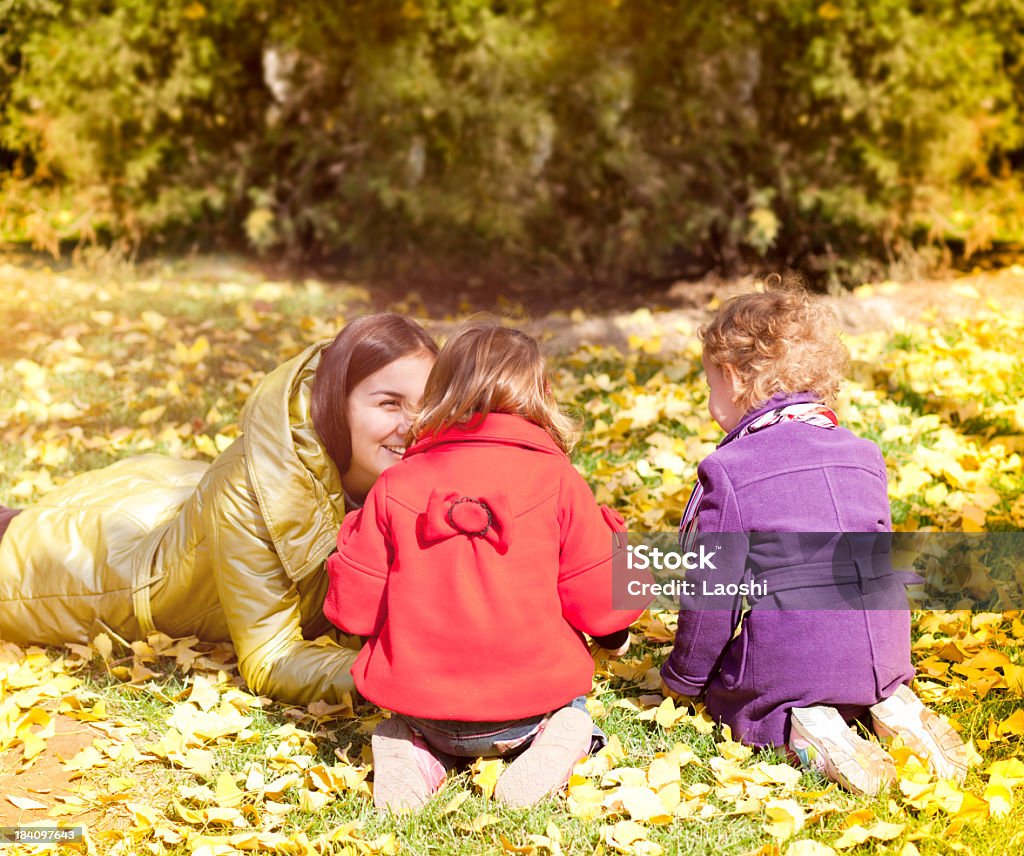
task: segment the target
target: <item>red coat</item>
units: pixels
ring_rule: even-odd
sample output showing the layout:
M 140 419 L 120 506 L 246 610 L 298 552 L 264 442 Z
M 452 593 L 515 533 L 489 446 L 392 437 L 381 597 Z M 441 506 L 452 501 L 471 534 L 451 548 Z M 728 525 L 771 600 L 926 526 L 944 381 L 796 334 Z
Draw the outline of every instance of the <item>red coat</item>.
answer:
M 581 632 L 604 636 L 628 626 L 641 612 L 612 610 L 612 532 L 624 530 L 622 518 L 610 509 L 598 507 L 587 484 L 543 429 L 516 415 L 490 414 L 476 428 L 456 427 L 423 439 L 408 449 L 403 462 L 382 473 L 360 512 L 347 515 L 338 537 L 338 550 L 326 563 L 331 581 L 324 608 L 327 617 L 347 632 L 370 637 L 351 669 L 356 686 L 365 698 L 384 708 L 416 717 L 465 721 L 491 721 L 534 716 L 563 706 L 591 689 L 593 664 Z

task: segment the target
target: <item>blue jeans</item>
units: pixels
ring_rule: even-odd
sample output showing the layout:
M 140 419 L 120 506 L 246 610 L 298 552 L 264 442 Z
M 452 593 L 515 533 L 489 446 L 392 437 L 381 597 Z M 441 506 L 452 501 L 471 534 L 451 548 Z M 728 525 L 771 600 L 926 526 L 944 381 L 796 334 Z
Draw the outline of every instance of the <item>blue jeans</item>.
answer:
M 470 722 L 451 720 L 439 720 L 402 716 L 403 720 L 426 741 L 435 752 L 455 758 L 495 757 L 514 754 L 527 748 L 537 734 L 541 726 L 552 714 L 548 713 L 522 719 L 490 722 Z M 604 745 L 606 741 L 605 733 L 595 725 L 593 731 L 591 751 Z M 585 698 L 580 695 L 569 706 L 586 711 Z

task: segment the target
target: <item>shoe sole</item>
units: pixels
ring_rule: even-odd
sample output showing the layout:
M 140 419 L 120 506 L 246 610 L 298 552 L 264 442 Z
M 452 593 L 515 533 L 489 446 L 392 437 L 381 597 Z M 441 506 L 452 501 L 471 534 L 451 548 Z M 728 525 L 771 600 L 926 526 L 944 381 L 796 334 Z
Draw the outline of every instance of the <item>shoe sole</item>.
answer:
M 401 811 L 416 810 L 426 805 L 433 793 L 425 781 L 415 757 L 413 745 L 413 733 L 407 724 L 395 718 L 380 722 L 371 737 L 374 775 L 373 799 L 375 807 L 382 810 Z
M 924 706 L 916 694 L 905 685 L 901 685 L 889 698 L 875 705 L 870 709 L 876 733 L 882 738 L 901 737 L 907 747 L 927 761 L 935 774 L 941 779 L 954 779 L 962 783 L 966 777 L 969 763 L 967 748 L 959 734 L 937 714 Z
M 826 774 L 851 792 L 864 795 L 873 795 L 896 780 L 896 772 L 893 760 L 881 747 L 857 735 L 834 708 L 819 706 L 807 708 L 795 708 L 791 710 L 791 731 L 795 731 L 801 738 L 818 748 L 826 764 Z
M 593 725 L 588 714 L 575 708 L 563 708 L 553 714 L 533 742 L 499 777 L 494 794 L 495 798 L 509 807 L 522 808 L 534 805 L 566 783 L 576 762 L 586 755 L 590 747 Z

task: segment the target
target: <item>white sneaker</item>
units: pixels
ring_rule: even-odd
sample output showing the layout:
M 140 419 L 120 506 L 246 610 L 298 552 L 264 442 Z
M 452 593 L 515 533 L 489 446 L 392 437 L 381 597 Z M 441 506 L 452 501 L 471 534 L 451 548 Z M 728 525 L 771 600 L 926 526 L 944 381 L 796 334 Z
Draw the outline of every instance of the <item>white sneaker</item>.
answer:
M 790 710 L 791 732 L 789 746 L 804 766 L 818 771 L 851 792 L 872 796 L 895 781 L 896 773 L 894 761 L 880 746 L 861 737 L 847 724 L 835 708 L 826 706 L 805 707 Z
M 944 779 L 954 779 L 961 784 L 966 777 L 970 758 L 966 745 L 958 733 L 939 715 L 924 705 L 912 690 L 905 685 L 900 685 L 890 697 L 870 707 L 874 731 L 884 743 L 899 735 L 908 748 L 927 762 L 937 777 Z

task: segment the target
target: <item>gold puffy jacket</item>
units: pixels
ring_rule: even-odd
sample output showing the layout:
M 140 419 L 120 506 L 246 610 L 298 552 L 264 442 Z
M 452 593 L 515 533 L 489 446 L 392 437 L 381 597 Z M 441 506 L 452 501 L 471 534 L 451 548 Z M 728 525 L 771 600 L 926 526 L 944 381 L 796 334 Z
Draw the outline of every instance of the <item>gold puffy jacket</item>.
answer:
M 153 455 L 128 458 L 105 468 L 77 476 L 16 516 L 0 543 L 0 638 L 22 644 L 85 642 L 106 629 L 132 641 L 155 629 L 175 637 L 194 635 L 205 641 L 233 641 L 242 675 L 252 691 L 286 702 L 305 704 L 320 698 L 336 704 L 352 686 L 349 670 L 356 653 L 341 644 L 322 612 L 328 581 L 323 563 L 333 549 L 345 507 L 339 473 L 320 443 L 310 417 L 311 382 L 325 342 L 311 347 L 269 374 L 252 394 L 241 415 L 242 435 L 210 465 Z

